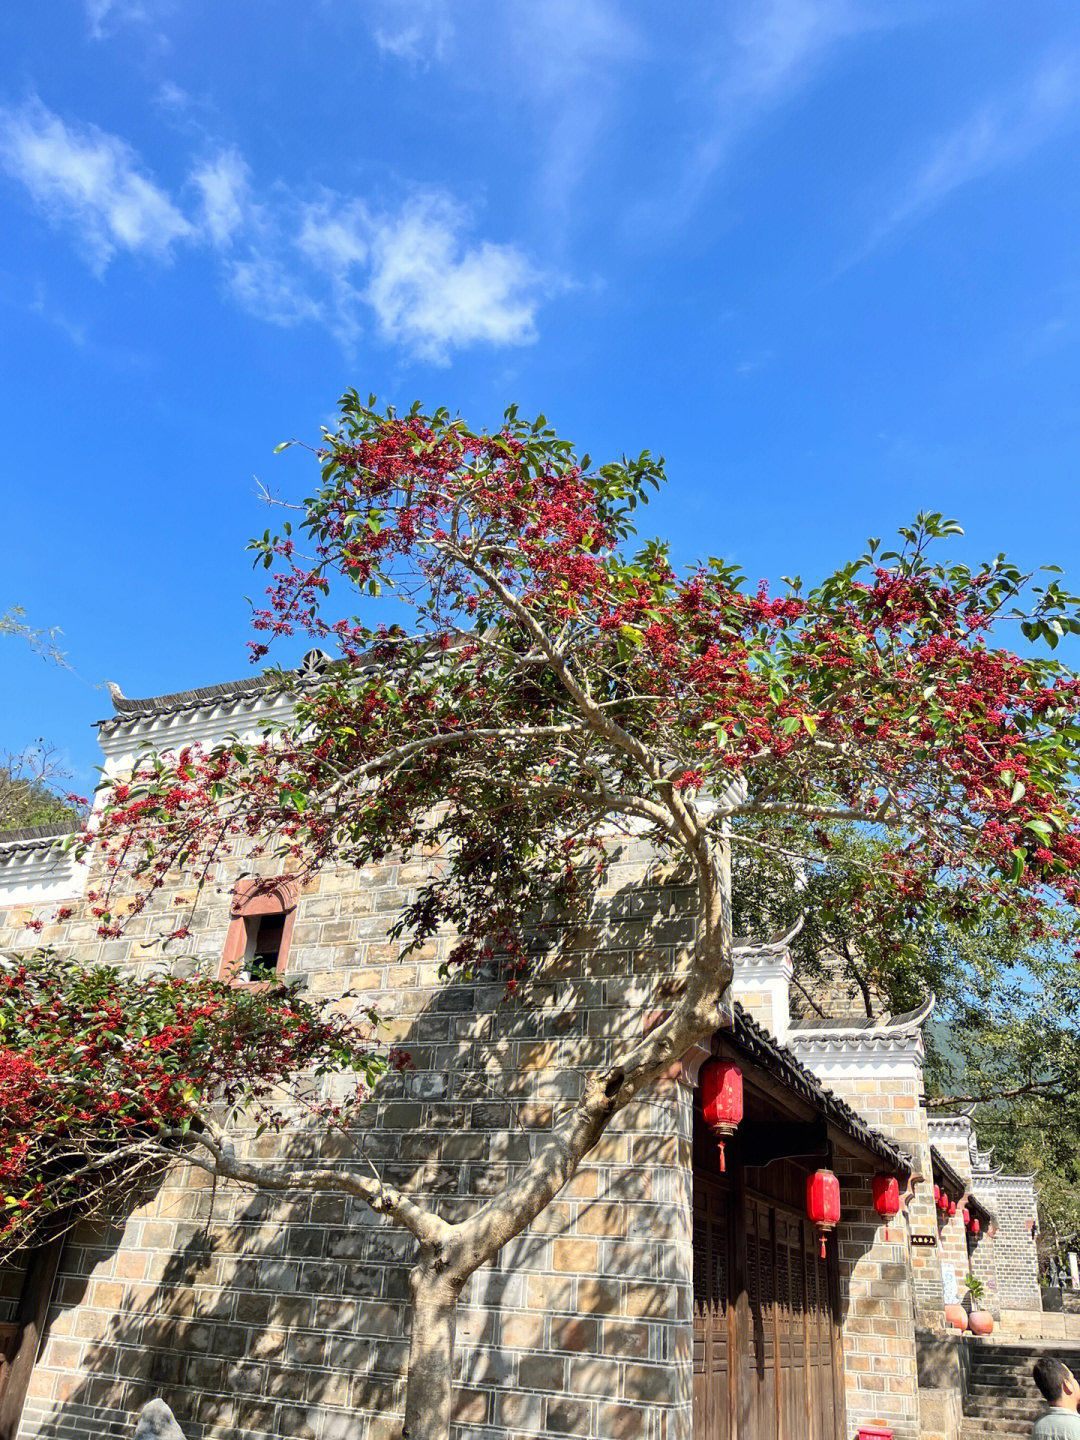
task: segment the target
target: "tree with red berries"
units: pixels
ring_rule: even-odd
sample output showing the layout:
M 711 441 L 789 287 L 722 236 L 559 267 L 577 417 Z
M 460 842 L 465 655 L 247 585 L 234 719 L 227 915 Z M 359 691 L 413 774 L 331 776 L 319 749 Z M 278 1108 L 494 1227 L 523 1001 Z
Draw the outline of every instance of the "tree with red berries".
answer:
M 359 1105 L 392 1056 L 373 1037 L 379 1019 L 373 1012 L 354 1020 L 326 1013 L 283 986 L 238 989 L 220 981 L 162 976 L 141 979 L 104 965 L 87 969 L 48 949 L 0 959 L 0 1260 L 109 1208 L 141 1187 L 152 1186 L 192 1133 L 200 1134 L 210 1147 L 221 1133 L 214 1112 L 240 1106 L 264 1128 L 280 1128 L 290 1111 L 289 1099 L 313 1076 L 348 1073 L 357 1077 L 348 1101 Z M 383 1189 L 369 1178 L 332 1173 L 333 1189 L 349 1188 L 371 1203 Z M 339 1126 L 347 1122 L 349 1112 L 336 1105 L 325 1119 Z
M 1033 645 L 1080 630 L 1077 602 L 1054 575 L 1027 576 L 1002 557 L 974 569 L 935 558 L 958 525 L 922 514 L 890 551 L 879 544 L 814 587 L 749 588 L 734 568 L 714 558 L 680 572 L 660 542 L 631 550 L 632 515 L 664 473 L 650 454 L 594 468 L 540 419 L 528 425 L 512 409 L 495 433 L 475 433 L 445 412 L 382 413 L 347 393 L 337 428 L 316 449 L 321 479 L 291 525 L 253 545 L 273 577 L 266 607 L 256 614 L 258 658 L 275 638 L 304 634 L 337 651 L 320 685 L 296 690 L 294 722 L 254 745 L 237 742 L 150 759 L 108 793 L 95 839 L 115 875 L 135 871 L 147 896 L 176 870 L 197 877 L 242 837 L 278 847 L 298 870 L 437 854 L 428 881 L 395 932 L 417 945 L 445 926 L 456 934 L 451 967 L 500 967 L 512 992 L 527 981 L 535 952 L 535 923 L 598 873 L 613 835 L 632 828 L 691 874 L 697 899 L 694 943 L 661 1023 L 602 1057 L 506 1188 L 452 1223 L 418 1201 L 385 1207 L 415 1237 L 412 1330 L 404 1432 L 412 1440 L 443 1440 L 449 1431 L 456 1302 L 466 1281 L 551 1203 L 616 1116 L 673 1063 L 722 1024 L 733 965 L 731 870 L 793 856 L 803 871 L 826 864 L 840 830 L 876 841 L 874 873 L 852 864 L 828 893 L 866 935 L 887 935 L 902 915 L 944 916 L 954 925 L 990 911 L 1022 920 L 1076 899 L 1080 841 L 1076 786 L 1080 733 L 1080 680 Z M 277 1185 L 280 1172 L 237 1161 L 224 1135 L 190 1131 L 184 1149 L 217 1176 Z M 406 624 L 372 626 L 356 613 L 360 600 L 389 592 L 407 611 Z M 104 932 L 116 925 L 102 899 Z

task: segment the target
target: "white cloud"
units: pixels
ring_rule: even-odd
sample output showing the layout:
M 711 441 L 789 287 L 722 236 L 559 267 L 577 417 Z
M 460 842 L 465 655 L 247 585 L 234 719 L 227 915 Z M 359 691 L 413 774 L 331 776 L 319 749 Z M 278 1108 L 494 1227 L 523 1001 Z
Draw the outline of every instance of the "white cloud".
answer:
M 71 226 L 95 273 L 101 274 L 117 250 L 142 251 L 165 260 L 176 240 L 193 238 L 195 230 L 164 191 L 143 172 L 138 156 L 125 142 L 94 127 L 70 128 L 36 99 L 18 109 L 0 108 L 0 167 L 23 184 L 54 226 Z
M 244 224 L 249 203 L 249 167 L 235 147 L 221 152 L 215 160 L 201 166 L 191 174 L 191 179 L 201 195 L 204 226 L 214 244 L 220 247 L 226 246 Z
M 445 363 L 451 350 L 477 343 L 520 346 L 536 339 L 536 311 L 545 281 L 515 246 L 484 241 L 468 243 L 469 214 L 443 192 L 430 192 L 412 199 L 395 212 L 373 212 L 364 202 L 332 196 L 306 208 L 297 244 L 313 265 L 330 279 L 333 293 L 332 327 L 346 346 L 354 343 L 362 328 L 362 308 L 372 308 L 381 335 L 436 363 Z
M 323 313 L 322 308 L 306 291 L 301 280 L 293 274 L 274 257 L 256 251 L 246 260 L 229 262 L 227 274 L 228 289 L 240 306 L 257 318 L 284 328 L 290 328 L 304 322 L 319 320 Z
M 375 209 L 366 198 L 325 191 L 315 203 L 304 200 L 280 181 L 260 196 L 254 195 L 250 169 L 237 148 L 227 148 L 191 170 L 188 180 L 198 202 L 189 218 L 144 172 L 140 159 L 124 141 L 92 127 L 71 128 L 36 100 L 19 111 L 0 110 L 0 166 L 22 183 L 53 224 L 67 227 L 99 276 L 119 249 L 146 253 L 164 263 L 177 239 L 199 243 L 221 254 L 226 292 L 245 312 L 284 328 L 312 322 L 324 323 L 346 348 L 352 348 L 366 328 L 426 359 L 444 364 L 452 350 L 480 343 L 499 346 L 524 345 L 536 339 L 536 310 L 549 283 L 515 245 L 470 238 L 471 215 L 444 192 L 427 192 L 393 208 Z
M 900 190 L 899 196 L 858 251 L 848 258 L 843 269 L 864 258 L 896 232 L 919 221 L 959 189 L 1023 159 L 1080 119 L 1080 54 L 1070 53 L 1047 60 L 1027 82 L 1009 94 L 985 105 L 933 144 L 931 151 Z
M 379 0 L 369 11 L 377 19 L 371 29 L 372 37 L 378 49 L 383 53 L 408 63 L 425 65 L 446 60 L 455 31 L 445 0 Z
M 465 214 L 445 196 L 429 195 L 411 202 L 396 216 L 383 215 L 373 223 L 371 243 L 372 265 L 365 297 L 374 309 L 384 338 L 403 340 L 424 357 L 445 362 L 449 350 L 481 341 L 499 345 L 519 345 L 533 342 L 540 278 L 516 247 L 483 241 L 471 247 L 464 242 Z
M 366 205 L 360 200 L 349 202 L 337 196 L 328 196 L 317 204 L 306 205 L 303 209 L 303 218 L 297 245 L 313 264 L 331 274 L 344 276 L 353 266 L 365 264 L 368 258 L 371 226 Z
M 666 187 L 662 197 L 651 197 L 634 211 L 633 223 L 668 230 L 687 221 L 745 136 L 771 115 L 796 100 L 845 46 L 866 35 L 918 17 L 918 6 L 909 2 L 903 12 L 893 0 L 731 0 L 722 9 L 719 30 L 702 38 L 695 85 L 698 107 L 697 140 L 688 147 L 674 186 Z

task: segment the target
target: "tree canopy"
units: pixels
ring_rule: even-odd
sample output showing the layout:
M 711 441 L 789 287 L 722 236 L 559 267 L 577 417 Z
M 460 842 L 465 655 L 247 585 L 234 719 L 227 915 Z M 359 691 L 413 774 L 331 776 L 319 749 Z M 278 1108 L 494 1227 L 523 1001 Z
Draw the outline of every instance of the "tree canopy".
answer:
M 311 636 L 336 654 L 316 685 L 280 671 L 294 717 L 257 738 L 144 756 L 131 775 L 109 780 L 87 846 L 101 850 L 105 880 L 89 895 L 104 937 L 121 931 L 112 896 L 135 881 L 143 903 L 176 872 L 199 886 L 238 845 L 276 854 L 299 876 L 326 864 L 363 866 L 390 856 L 422 859 L 429 877 L 392 931 L 409 946 L 451 932 L 450 968 L 498 967 L 510 991 L 521 989 L 536 955 L 537 922 L 602 874 L 614 835 L 632 830 L 683 867 L 695 893 L 695 934 L 677 980 L 664 975 L 664 1014 L 653 1029 L 632 1025 L 584 1066 L 578 1092 L 502 1189 L 450 1224 L 429 1206 L 370 1182 L 367 1197 L 417 1239 L 405 1434 L 435 1440 L 449 1431 L 455 1303 L 467 1278 L 531 1223 L 562 1189 L 620 1109 L 721 1023 L 734 963 L 732 854 L 741 910 L 753 919 L 797 907 L 806 957 L 846 947 L 869 995 L 914 992 L 928 966 L 936 972 L 984 926 L 1060 944 L 1078 891 L 1080 680 L 1051 653 L 1062 634 L 1080 632 L 1078 602 L 1051 570 L 1027 575 L 1001 555 L 973 568 L 938 557 L 960 526 L 938 514 L 921 514 L 891 549 L 872 539 L 865 553 L 816 584 L 749 585 L 735 567 L 713 557 L 680 572 L 658 540 L 632 548 L 632 519 L 665 472 L 649 453 L 594 468 L 546 424 L 509 413 L 496 433 L 473 432 L 446 412 L 380 412 L 348 392 L 337 427 L 315 449 L 321 479 L 290 520 L 252 545 L 272 581 L 256 617 L 256 660 L 280 637 Z M 213 1173 L 279 1188 L 304 1176 L 242 1162 L 207 1125 L 186 1137 Z M 367 623 L 363 603 L 382 594 L 401 602 L 402 623 Z M 1024 655 L 1002 642 L 1011 626 Z

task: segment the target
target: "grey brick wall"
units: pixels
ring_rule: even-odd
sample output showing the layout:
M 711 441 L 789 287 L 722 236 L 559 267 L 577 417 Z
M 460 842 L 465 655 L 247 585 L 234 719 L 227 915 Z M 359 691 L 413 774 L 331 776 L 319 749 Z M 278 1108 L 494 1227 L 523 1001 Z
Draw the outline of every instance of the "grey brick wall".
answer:
M 1032 1177 L 1002 1175 L 995 1178 L 995 1193 L 998 1227 L 994 1240 L 999 1302 L 1002 1310 L 1041 1310 L 1042 1304 L 1038 1276 L 1037 1246 L 1031 1227 L 1037 1216 L 1037 1204 Z
M 108 1229 L 81 1229 L 69 1241 L 41 1357 L 33 1378 L 18 1440 L 78 1440 L 127 1431 L 133 1411 L 154 1394 L 165 1395 L 191 1440 L 245 1433 L 255 1437 L 286 1435 L 316 1440 L 384 1440 L 400 1426 L 407 1333 L 405 1299 L 411 1239 L 344 1197 L 302 1197 L 284 1201 L 209 1185 L 203 1176 L 178 1167 L 152 1198 Z M 579 1087 L 581 1067 L 600 1063 L 619 1038 L 640 1033 L 642 1011 L 669 996 L 688 929 L 685 889 L 648 870 L 651 856 L 641 845 L 623 847 L 594 909 L 561 938 L 527 1007 L 501 1004 L 502 985 L 441 982 L 437 971 L 453 939 L 445 936 L 403 962 L 386 927 L 427 872 L 404 864 L 322 875 L 299 900 L 289 971 L 303 975 L 313 998 L 354 992 L 393 1017 L 387 1037 L 411 1050 L 416 1070 L 387 1078 L 352 1139 L 355 1166 L 374 1164 L 389 1181 L 417 1188 L 451 1219 L 505 1183 Z M 620 1118 L 574 1181 L 532 1228 L 471 1282 L 461 1300 L 457 1435 L 472 1440 L 561 1433 L 604 1440 L 685 1440 L 691 1422 L 690 1094 L 671 1080 Z M 126 940 L 100 943 L 81 913 L 37 938 L 144 971 L 163 960 L 151 943 L 155 917 L 137 917 Z M 243 865 L 238 858 L 219 872 L 217 896 L 195 918 L 194 949 L 215 965 L 224 946 L 229 896 Z M 0 946 L 27 944 L 24 907 L 0 931 Z M 251 1141 L 252 1153 L 272 1159 L 283 1142 L 268 1134 Z M 172 894 L 159 907 L 175 914 Z

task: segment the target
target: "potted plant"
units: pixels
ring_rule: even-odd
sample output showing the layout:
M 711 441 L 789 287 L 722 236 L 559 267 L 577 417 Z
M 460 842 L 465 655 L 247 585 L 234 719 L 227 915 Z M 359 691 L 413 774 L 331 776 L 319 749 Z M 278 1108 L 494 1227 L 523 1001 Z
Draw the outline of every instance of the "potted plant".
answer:
M 991 1313 L 977 1307 L 985 1294 L 985 1284 L 972 1273 L 964 1277 L 968 1300 L 968 1324 L 971 1333 L 975 1335 L 988 1335 L 993 1331 L 994 1322 Z

